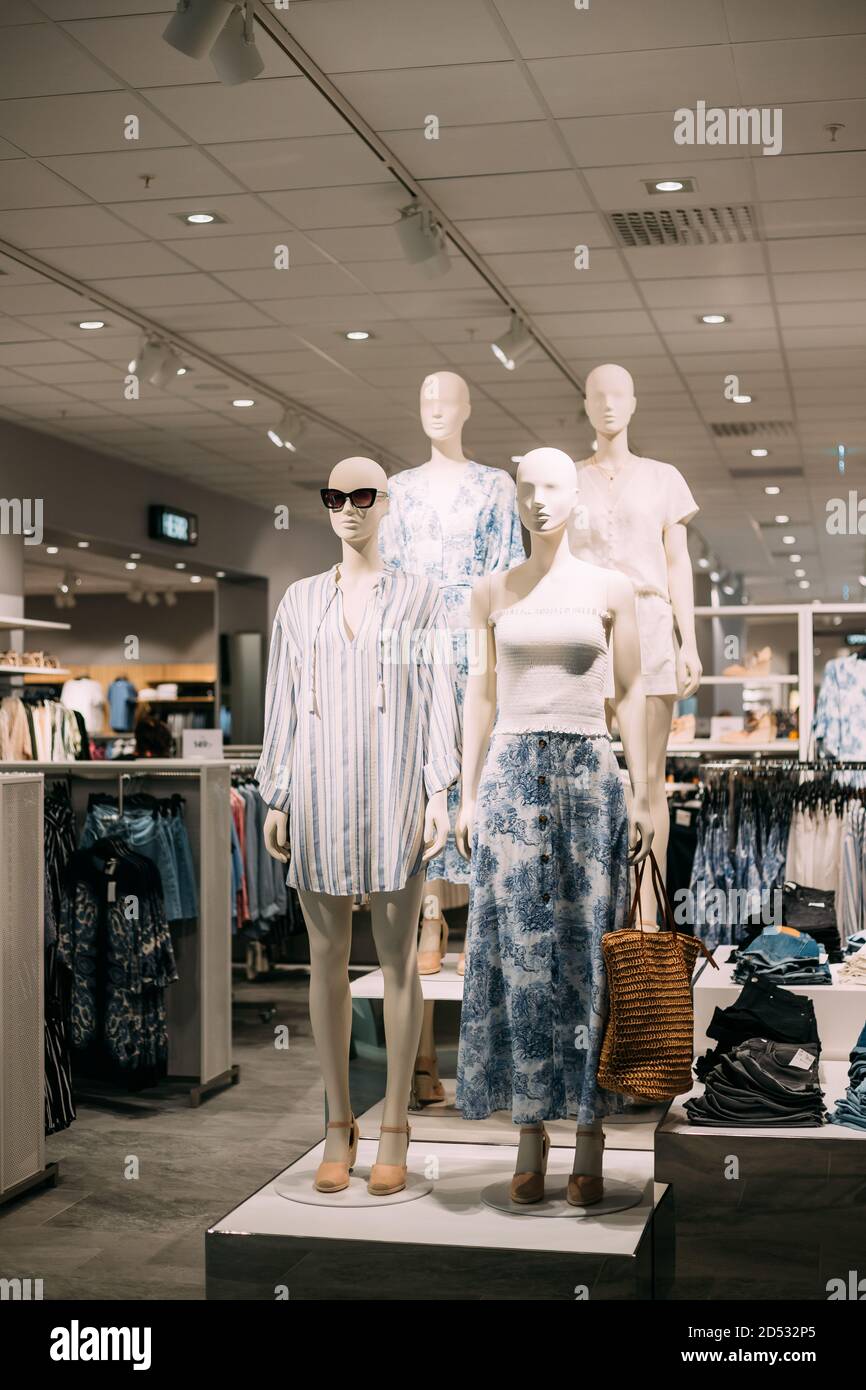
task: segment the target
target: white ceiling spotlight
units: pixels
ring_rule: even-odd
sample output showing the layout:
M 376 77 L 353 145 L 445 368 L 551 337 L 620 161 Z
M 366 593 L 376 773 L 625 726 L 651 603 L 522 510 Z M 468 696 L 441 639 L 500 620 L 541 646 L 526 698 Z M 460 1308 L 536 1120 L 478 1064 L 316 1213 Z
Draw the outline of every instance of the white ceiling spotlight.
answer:
M 285 448 L 292 452 L 296 452 L 297 444 L 304 431 L 304 421 L 292 408 L 286 408 L 277 421 L 267 429 L 267 437 L 275 446 Z
M 416 201 L 400 209 L 400 220 L 397 224 L 397 232 L 404 255 L 410 263 L 419 265 L 430 278 L 449 273 L 451 263 L 443 230 L 430 211 Z
M 516 312 L 512 311 L 510 325 L 507 331 L 491 344 L 492 352 L 507 370 L 512 371 L 531 355 L 536 346 L 535 339 L 520 319 Z
M 151 607 L 159 606 L 160 601 L 160 595 L 155 591 L 149 590 L 144 593 L 145 602 Z
M 136 357 L 129 362 L 128 367 L 129 371 L 148 383 L 161 389 L 167 389 L 173 385 L 178 377 L 187 373 L 179 354 L 170 345 L 156 338 L 148 338 L 144 342 Z
M 90 320 L 78 321 L 77 325 L 80 330 L 91 331 L 96 331 L 106 327 L 105 321 L 97 319 Z
M 172 608 L 177 606 L 177 596 L 173 590 L 166 590 L 163 595 L 164 603 L 167 608 Z
M 163 32 L 163 37 L 170 46 L 189 57 L 201 59 L 209 54 L 217 75 L 225 85 L 238 85 L 256 77 L 264 70 L 264 61 L 255 43 L 252 0 L 244 0 L 237 4 L 232 0 L 178 0 L 177 9 Z

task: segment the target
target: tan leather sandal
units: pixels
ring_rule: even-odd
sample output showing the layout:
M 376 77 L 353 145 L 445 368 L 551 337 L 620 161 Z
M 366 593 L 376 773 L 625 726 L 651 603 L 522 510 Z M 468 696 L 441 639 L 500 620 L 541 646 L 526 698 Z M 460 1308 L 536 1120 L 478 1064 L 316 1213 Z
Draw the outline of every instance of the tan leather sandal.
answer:
M 602 1200 L 604 1193 L 604 1180 L 602 1176 L 571 1174 L 568 1179 L 567 1192 L 567 1201 L 570 1205 L 582 1207 L 592 1205 Z
M 355 1163 L 359 1138 L 359 1125 L 354 1115 L 349 1122 L 328 1122 L 327 1129 L 345 1129 L 349 1131 L 348 1142 L 349 1153 L 346 1161 L 324 1161 L 318 1165 L 313 1185 L 317 1191 L 325 1193 L 335 1193 L 349 1187 L 349 1178 Z
M 541 1201 L 545 1193 L 545 1180 L 550 1148 L 550 1139 L 544 1124 L 540 1126 L 521 1126 L 521 1132 L 542 1133 L 542 1165 L 540 1171 L 528 1171 L 515 1173 L 512 1179 L 510 1189 L 510 1197 L 513 1202 L 520 1204 L 533 1204 Z
M 442 961 L 447 951 L 449 929 L 446 920 L 443 915 L 440 919 L 440 927 L 438 948 L 434 950 L 419 950 L 417 958 L 419 975 L 431 975 L 441 972 Z
M 438 1074 L 438 1059 L 434 1057 L 426 1057 L 418 1056 L 415 1063 L 414 1074 L 414 1088 L 416 1100 L 421 1106 L 425 1106 L 445 1101 L 445 1093 L 443 1084 Z
M 400 1164 L 383 1164 L 376 1162 L 372 1167 L 367 1189 L 371 1196 L 392 1196 L 405 1188 L 408 1174 L 408 1163 Z M 411 1133 L 408 1122 L 402 1126 L 380 1126 L 380 1133 L 405 1133 L 407 1140 L 407 1159 Z

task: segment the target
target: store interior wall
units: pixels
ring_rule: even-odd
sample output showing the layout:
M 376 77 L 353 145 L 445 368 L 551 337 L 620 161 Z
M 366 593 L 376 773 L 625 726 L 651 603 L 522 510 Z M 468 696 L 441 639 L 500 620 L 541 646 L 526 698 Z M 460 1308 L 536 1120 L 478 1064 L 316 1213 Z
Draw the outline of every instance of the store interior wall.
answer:
M 248 504 L 198 485 L 5 421 L 0 421 L 0 496 L 43 499 L 43 527 L 75 532 L 92 540 L 120 544 L 161 556 L 170 565 L 180 556 L 177 548 L 149 540 L 147 533 L 147 507 L 157 502 L 194 512 L 199 518 L 199 545 L 184 552 L 184 558 L 195 557 L 201 565 L 262 577 L 267 581 L 269 623 L 288 585 L 300 577 L 323 571 L 339 558 L 339 546 L 327 520 L 277 530 L 274 510 Z M 288 469 L 286 488 L 274 497 L 273 507 L 291 506 L 292 487 Z
M 50 633 L 50 650 L 61 663 L 105 665 L 128 662 L 130 678 L 135 682 L 135 661 L 129 661 L 127 639 L 131 636 L 138 638 L 138 662 L 216 662 L 215 594 L 211 592 L 180 593 L 176 606 L 168 608 L 162 604 L 153 608 L 145 603 L 131 604 L 124 594 L 101 594 L 79 595 L 74 609 L 58 611 L 51 598 L 42 595 L 27 597 L 26 602 L 27 616 L 41 620 L 70 622 L 70 631 Z

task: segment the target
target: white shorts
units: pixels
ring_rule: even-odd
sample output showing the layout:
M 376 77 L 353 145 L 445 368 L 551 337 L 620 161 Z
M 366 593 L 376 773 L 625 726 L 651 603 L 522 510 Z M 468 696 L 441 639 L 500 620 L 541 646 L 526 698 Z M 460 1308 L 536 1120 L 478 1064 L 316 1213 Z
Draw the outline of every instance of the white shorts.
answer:
M 677 652 L 672 605 L 659 595 L 637 593 L 635 597 L 641 656 L 641 668 L 645 695 L 679 695 L 676 670 Z M 614 699 L 613 659 L 610 653 L 605 688 L 605 699 Z

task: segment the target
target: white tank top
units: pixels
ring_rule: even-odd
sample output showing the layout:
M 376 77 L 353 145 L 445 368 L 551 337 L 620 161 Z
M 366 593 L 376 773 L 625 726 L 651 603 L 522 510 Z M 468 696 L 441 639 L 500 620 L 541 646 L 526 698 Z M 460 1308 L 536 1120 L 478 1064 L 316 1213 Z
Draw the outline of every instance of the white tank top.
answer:
M 596 735 L 608 733 L 604 711 L 604 692 L 608 661 L 608 635 L 610 615 L 606 607 L 606 583 L 603 571 L 587 565 L 592 581 L 578 596 L 590 603 L 553 607 L 535 606 L 531 598 L 492 612 L 487 622 L 495 628 L 497 685 L 497 714 L 493 733 L 557 732 Z

